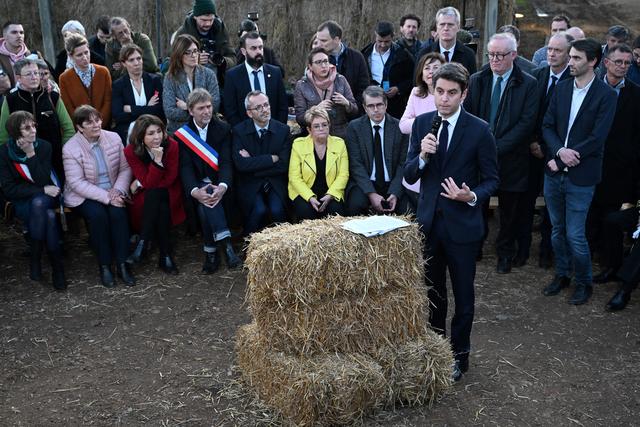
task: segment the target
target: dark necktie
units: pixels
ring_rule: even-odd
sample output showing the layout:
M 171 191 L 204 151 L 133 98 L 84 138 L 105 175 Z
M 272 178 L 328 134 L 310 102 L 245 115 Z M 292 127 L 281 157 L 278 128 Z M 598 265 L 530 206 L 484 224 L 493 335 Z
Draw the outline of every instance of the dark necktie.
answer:
M 376 172 L 375 175 L 375 185 L 377 193 L 381 193 L 384 188 L 385 182 L 384 166 L 383 157 L 382 143 L 380 133 L 380 125 L 374 125 L 373 127 L 375 132 L 374 137 L 374 160 Z M 386 196 L 385 194 L 381 194 L 382 196 Z
M 547 91 L 545 98 L 545 104 L 549 105 L 548 104 L 554 91 L 556 87 L 556 84 L 559 78 L 555 76 L 551 76 L 552 81 Z
M 449 53 L 449 51 L 444 51 L 445 62 L 450 62 Z
M 440 158 L 444 161 L 445 160 L 448 147 L 449 136 L 448 129 L 449 122 L 447 120 L 443 120 L 441 124 L 441 131 L 438 140 L 438 144 L 437 153 Z
M 495 121 L 497 117 L 498 110 L 500 102 L 501 92 L 501 84 L 503 80 L 503 76 L 498 76 L 497 80 L 492 92 L 490 108 L 490 112 L 489 123 L 492 131 L 495 127 Z
M 260 129 L 259 132 L 259 138 L 262 142 L 264 139 L 265 135 L 267 131 L 266 129 Z
M 258 76 L 258 71 L 252 71 L 254 78 L 254 91 L 260 91 L 262 90 Z

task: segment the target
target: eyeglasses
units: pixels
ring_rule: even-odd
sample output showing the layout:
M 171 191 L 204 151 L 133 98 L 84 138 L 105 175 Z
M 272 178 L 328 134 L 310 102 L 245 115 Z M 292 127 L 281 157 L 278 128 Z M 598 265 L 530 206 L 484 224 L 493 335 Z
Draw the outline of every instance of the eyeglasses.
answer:
M 619 67 L 622 66 L 629 66 L 633 63 L 631 61 L 627 61 L 619 59 L 617 60 L 608 60 L 617 66 Z
M 313 124 L 312 127 L 311 125 L 312 129 L 317 130 L 324 129 L 329 127 L 329 123 L 325 122 L 321 123 Z
M 325 60 L 320 60 L 312 61 L 312 64 L 316 65 L 321 66 L 329 65 L 330 61 L 327 59 L 323 59 Z
M 385 107 L 386 105 L 383 103 L 377 103 L 375 104 L 367 104 L 364 106 L 368 109 L 373 110 L 381 109 Z
M 270 109 L 270 105 L 268 101 L 267 103 L 263 103 L 265 104 L 258 105 L 252 108 L 248 108 L 249 111 L 254 110 L 260 112 L 264 111 L 265 110 Z
M 502 61 L 505 57 L 512 53 L 512 51 L 508 51 L 510 52 L 501 53 L 491 52 L 486 53 L 486 56 L 490 59 L 494 59 L 498 61 Z
M 40 77 L 40 75 L 39 71 L 31 71 L 20 75 L 23 77 Z
M 191 50 L 186 50 L 184 53 L 185 56 L 194 56 L 199 54 L 199 50 L 198 49 L 195 49 Z

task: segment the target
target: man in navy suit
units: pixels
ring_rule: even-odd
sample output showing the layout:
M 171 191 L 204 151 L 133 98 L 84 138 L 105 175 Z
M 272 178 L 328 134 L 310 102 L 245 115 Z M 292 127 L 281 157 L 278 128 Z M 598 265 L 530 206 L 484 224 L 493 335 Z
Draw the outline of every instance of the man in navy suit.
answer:
M 445 335 L 447 310 L 446 269 L 450 272 L 455 305 L 455 312 L 451 324 L 451 342 L 456 361 L 452 378 L 457 381 L 468 368 L 468 356 L 470 349 L 470 337 L 474 313 L 474 284 L 476 256 L 484 231 L 481 207 L 498 188 L 497 154 L 495 141 L 487 123 L 466 112 L 461 106 L 467 92 L 468 73 L 462 65 L 455 63 L 442 65 L 433 77 L 436 111 L 417 116 L 412 128 L 410 147 L 405 166 L 404 177 L 409 184 L 414 183 L 421 177 L 421 187 L 416 217 L 426 235 L 425 248 L 425 258 L 429 260 L 426 273 L 426 282 L 429 287 L 428 296 L 433 306 L 430 315 L 431 327 Z M 442 121 L 436 129 L 438 121 L 436 114 Z
M 552 225 L 552 242 L 555 258 L 555 278 L 543 291 L 545 295 L 556 295 L 564 288 L 569 286 L 571 271 L 575 272 L 576 289 L 568 302 L 575 305 L 587 303 L 592 293 L 592 269 L 590 252 L 585 233 L 585 223 L 596 185 L 601 179 L 604 144 L 613 121 L 616 108 L 616 93 L 601 79 L 596 78 L 594 71 L 600 60 L 602 53 L 599 43 L 592 38 L 572 41 L 569 61 L 570 73 L 574 78 L 559 82 L 551 99 L 543 121 L 542 135 L 546 144 L 548 161 L 545 170 L 544 194 Z
M 245 98 L 246 113 L 250 118 L 233 127 L 232 146 L 232 157 L 236 167 L 238 196 L 245 218 L 244 232 L 248 234 L 258 231 L 267 224 L 269 217 L 274 223 L 287 221 L 285 206 L 287 199 L 288 168 L 291 146 L 289 130 L 288 126 L 271 118 L 269 98 L 262 92 L 253 90 Z
M 226 72 L 223 96 L 224 106 L 224 114 L 227 121 L 234 126 L 246 119 L 246 109 L 244 103 L 246 95 L 252 91 L 262 91 L 268 96 L 271 107 L 273 117 L 283 123 L 287 123 L 288 113 L 287 97 L 282 78 L 282 74 L 279 68 L 265 63 L 263 54 L 264 46 L 260 35 L 256 32 L 249 32 L 241 37 L 241 52 L 246 58 L 245 62 L 234 67 Z

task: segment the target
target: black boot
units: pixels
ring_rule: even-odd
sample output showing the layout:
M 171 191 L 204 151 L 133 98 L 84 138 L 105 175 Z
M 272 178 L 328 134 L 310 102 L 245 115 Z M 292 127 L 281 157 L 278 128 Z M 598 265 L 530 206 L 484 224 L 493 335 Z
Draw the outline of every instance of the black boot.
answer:
M 32 280 L 39 281 L 42 279 L 41 260 L 42 251 L 43 247 L 43 242 L 39 240 L 30 239 L 30 263 L 29 276 Z
M 231 243 L 231 238 L 226 238 L 220 242 L 222 247 L 224 250 L 226 257 L 226 262 L 229 269 L 233 269 L 242 265 L 243 263 L 242 261 L 236 254 Z
M 118 264 L 117 269 L 117 274 L 119 279 L 127 286 L 134 286 L 136 282 L 134 277 L 129 269 L 129 265 L 125 262 L 125 263 Z
M 116 286 L 114 277 L 110 265 L 100 265 L 100 276 L 103 287 L 104 286 L 108 288 L 112 288 Z
M 623 310 L 629 302 L 631 293 L 633 286 L 627 283 L 623 283 L 615 294 L 606 305 L 607 310 L 612 311 L 616 311 Z
M 56 251 L 49 251 L 48 254 L 50 262 L 52 269 L 52 283 L 55 290 L 59 291 L 63 291 L 67 289 L 67 285 L 64 272 L 64 267 L 62 253 L 59 249 Z
M 218 269 L 220 264 L 220 259 L 219 252 L 217 249 L 214 253 L 205 252 L 205 260 L 202 268 L 202 272 L 206 274 L 211 274 L 215 273 Z
M 144 256 L 145 252 L 145 240 L 139 240 L 134 250 L 126 260 L 126 263 L 133 265 L 141 261 Z
M 160 254 L 158 265 L 161 270 L 168 274 L 172 275 L 176 275 L 179 273 L 178 269 L 173 260 L 171 256 L 167 254 Z

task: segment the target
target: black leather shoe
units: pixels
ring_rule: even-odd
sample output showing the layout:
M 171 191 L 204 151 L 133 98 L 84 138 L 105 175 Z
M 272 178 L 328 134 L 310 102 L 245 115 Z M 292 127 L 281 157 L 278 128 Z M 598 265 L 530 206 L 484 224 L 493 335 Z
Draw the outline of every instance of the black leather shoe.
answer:
M 161 270 L 168 274 L 172 275 L 176 275 L 179 273 L 178 269 L 170 255 L 161 255 L 159 259 L 158 265 Z
M 239 267 L 244 263 L 242 261 L 236 254 L 231 243 L 230 239 L 225 239 L 223 242 L 224 250 L 226 258 L 226 262 L 229 269 L 233 269 Z
M 52 283 L 55 290 L 59 291 L 63 291 L 67 289 L 67 285 L 64 272 L 64 265 L 61 251 L 59 250 L 54 252 L 50 251 L 48 253 L 52 270 Z
M 629 289 L 623 285 L 609 301 L 606 306 L 607 310 L 612 311 L 616 311 L 623 310 L 629 302 L 631 293 Z
M 552 282 L 544 288 L 543 293 L 546 296 L 552 296 L 558 294 L 563 289 L 569 286 L 570 282 L 570 278 L 565 277 L 561 276 L 555 276 Z
M 573 294 L 567 303 L 574 305 L 581 305 L 586 303 L 590 298 L 592 294 L 592 285 L 586 285 L 578 284 Z
M 117 269 L 117 273 L 118 277 L 125 285 L 130 287 L 135 285 L 136 281 L 129 269 L 129 265 L 125 262 L 118 265 Z
M 511 272 L 512 264 L 512 262 L 510 258 L 506 257 L 500 257 L 498 260 L 496 271 L 500 274 L 506 274 Z
M 457 360 L 456 358 L 453 368 L 452 375 L 452 379 L 455 383 L 461 380 L 463 376 L 463 373 L 467 372 L 468 368 L 468 360 L 463 361 L 461 360 Z
M 145 251 L 145 241 L 143 240 L 139 240 L 134 250 L 126 260 L 126 263 L 133 265 L 141 261 L 144 255 Z
M 538 261 L 538 265 L 539 267 L 544 269 L 548 269 L 552 267 L 552 257 L 550 254 L 546 254 L 540 253 Z
M 512 267 L 517 268 L 523 267 L 523 266 L 527 264 L 528 257 L 519 255 L 515 257 L 512 262 Z
M 593 283 L 601 284 L 606 283 L 613 281 L 617 281 L 618 279 L 616 275 L 616 270 L 615 270 L 611 268 L 607 268 L 603 270 L 600 273 L 593 277 Z
M 202 268 L 202 272 L 206 274 L 211 274 L 215 273 L 218 269 L 220 265 L 220 257 L 218 251 L 211 253 L 205 253 L 205 260 Z
M 104 286 L 108 288 L 112 288 L 116 286 L 114 277 L 110 265 L 101 265 L 100 268 L 100 276 L 103 287 Z

